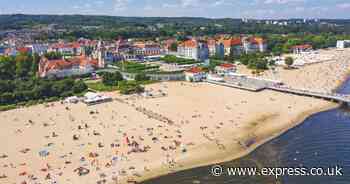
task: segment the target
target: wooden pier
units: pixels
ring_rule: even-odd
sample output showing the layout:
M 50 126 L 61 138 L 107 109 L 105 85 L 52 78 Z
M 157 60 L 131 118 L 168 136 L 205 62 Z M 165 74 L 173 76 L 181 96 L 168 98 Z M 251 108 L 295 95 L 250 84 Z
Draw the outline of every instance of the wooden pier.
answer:
M 250 87 L 243 85 L 234 84 L 225 82 L 221 82 L 210 80 L 206 80 L 205 82 L 218 85 L 234 88 L 245 90 L 249 91 L 256 92 L 266 89 L 265 87 L 261 88 L 262 87 Z
M 349 105 L 350 103 L 350 95 L 346 95 L 337 93 L 327 93 L 315 92 L 307 90 L 297 89 L 285 87 L 280 87 L 270 86 L 265 89 L 268 89 L 280 92 L 293 94 L 302 96 L 306 96 L 328 100 L 334 102 L 343 103 Z
M 213 84 L 229 87 L 234 88 L 251 91 L 256 92 L 268 89 L 269 90 L 271 90 L 279 92 L 292 94 L 301 96 L 305 96 L 322 99 L 330 101 L 344 104 L 350 106 L 350 95 L 346 95 L 337 93 L 326 93 L 318 92 L 307 90 L 291 88 L 283 86 L 275 85 L 260 85 L 255 87 L 249 86 L 232 84 L 232 83 L 213 81 L 207 80 L 206 82 Z

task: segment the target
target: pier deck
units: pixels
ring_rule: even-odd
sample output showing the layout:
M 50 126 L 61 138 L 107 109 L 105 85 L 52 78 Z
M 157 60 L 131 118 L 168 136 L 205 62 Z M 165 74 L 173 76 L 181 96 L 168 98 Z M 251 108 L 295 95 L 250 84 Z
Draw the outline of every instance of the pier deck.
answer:
M 272 84 L 271 82 L 267 82 L 260 79 L 254 82 L 255 83 L 251 83 L 247 84 L 246 79 L 243 81 L 235 79 L 237 81 L 233 82 L 231 81 L 233 80 L 226 80 L 223 82 L 216 81 L 206 80 L 206 82 L 213 84 L 240 89 L 245 90 L 256 92 L 268 89 L 269 90 L 277 91 L 279 92 L 292 94 L 296 95 L 305 96 L 324 99 L 324 100 L 328 100 L 334 102 L 343 103 L 349 105 L 350 105 L 350 95 L 346 95 L 337 93 L 325 93 L 308 90 L 291 88 L 283 86 L 283 85 Z
M 306 90 L 296 89 L 284 87 L 278 87 L 270 86 L 265 89 L 267 89 L 287 93 L 304 96 L 308 96 L 317 98 L 321 98 L 327 100 L 343 103 L 350 104 L 350 95 L 346 95 L 337 93 L 323 93 Z

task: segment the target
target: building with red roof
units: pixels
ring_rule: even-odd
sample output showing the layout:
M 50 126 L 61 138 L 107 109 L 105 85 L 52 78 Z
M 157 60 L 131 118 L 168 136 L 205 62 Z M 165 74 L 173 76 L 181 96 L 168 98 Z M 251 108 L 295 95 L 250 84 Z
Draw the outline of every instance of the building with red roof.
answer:
M 225 54 L 225 48 L 223 43 L 221 42 L 219 42 L 212 38 L 211 38 L 207 40 L 207 43 L 209 51 L 209 55 L 212 56 L 218 56 L 218 57 L 223 59 Z
M 71 76 L 89 74 L 87 73 L 92 73 L 97 67 L 98 69 L 98 60 L 90 58 L 83 56 L 77 56 L 79 57 L 74 57 L 66 59 L 60 59 L 50 60 L 44 57 L 40 60 L 39 65 L 39 76 L 42 77 L 54 77 L 61 78 Z
M 17 51 L 21 53 L 31 53 L 31 49 L 27 47 L 19 47 L 21 48 L 17 48 Z
M 197 40 L 193 39 L 189 39 L 191 40 L 187 40 L 183 42 L 179 45 L 180 47 L 191 48 L 196 48 L 197 46 L 197 42 L 198 44 Z
M 209 51 L 209 55 L 211 56 L 215 55 L 216 51 L 216 49 L 217 41 L 214 39 L 211 38 L 207 40 L 207 43 Z
M 266 40 L 260 37 L 245 37 L 247 38 L 243 38 L 243 49 L 245 53 L 265 52 L 266 52 L 267 48 L 267 44 Z
M 160 55 L 161 53 L 161 49 L 159 45 L 154 43 L 153 43 L 138 42 L 134 44 L 134 50 L 136 55 L 147 56 L 153 56 Z
M 220 65 L 215 67 L 215 70 L 217 74 L 224 76 L 229 75 L 231 73 L 237 72 L 236 71 L 236 65 L 229 63 L 222 63 L 224 64 L 220 64 Z
M 80 43 L 78 42 L 73 42 L 69 43 L 59 42 L 60 43 L 56 43 L 49 46 L 48 52 L 58 52 L 64 55 L 78 56 L 82 55 L 83 51 L 83 49 Z
M 197 82 L 201 81 L 206 77 L 206 73 L 201 69 L 203 68 L 197 67 L 193 67 L 189 69 L 190 70 L 185 71 L 185 75 L 186 81 L 193 82 Z
M 177 40 L 174 38 L 169 38 L 171 39 L 164 40 L 161 45 L 162 49 L 167 53 L 172 52 L 170 51 L 174 51 L 176 50 L 171 50 L 171 47 L 172 45 L 177 43 Z
M 235 38 L 232 38 L 221 40 L 221 43 L 223 43 L 225 52 L 225 55 L 231 55 L 231 53 L 234 55 L 240 55 L 242 51 L 242 43 L 241 38 L 237 37 L 233 37 Z
M 178 56 L 184 58 L 188 59 L 192 59 L 202 61 L 206 61 L 209 57 L 209 49 L 207 43 L 199 41 L 195 39 L 189 39 L 191 40 L 187 40 L 179 44 L 177 52 Z
M 294 54 L 300 54 L 300 53 L 312 51 L 313 49 L 312 45 L 308 44 L 304 44 L 302 45 L 296 45 L 292 47 L 292 50 Z

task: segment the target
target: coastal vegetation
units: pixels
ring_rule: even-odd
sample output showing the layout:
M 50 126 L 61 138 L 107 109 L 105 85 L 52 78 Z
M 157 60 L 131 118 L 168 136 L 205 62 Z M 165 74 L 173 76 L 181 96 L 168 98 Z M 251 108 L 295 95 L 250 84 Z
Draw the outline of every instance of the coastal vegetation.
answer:
M 289 69 L 294 63 L 294 59 L 291 57 L 286 57 L 285 59 L 285 63 Z
M 263 53 L 254 53 L 250 54 L 244 54 L 239 57 L 239 61 L 244 65 L 246 65 L 249 69 L 260 70 L 267 70 L 269 65 L 273 65 L 273 62 L 272 62 L 267 59 L 268 55 Z
M 141 85 L 153 83 L 152 81 L 141 81 L 143 82 L 137 81 L 121 81 L 116 85 L 106 85 L 102 82 L 100 81 L 98 82 L 87 82 L 86 85 L 87 85 L 89 89 L 100 92 L 111 92 L 118 91 L 122 94 L 126 94 L 139 93 L 144 91 L 144 87 Z
M 148 65 L 140 63 L 128 61 L 123 61 L 125 62 L 119 62 L 115 64 L 121 69 L 121 71 L 129 73 L 137 73 L 152 72 L 159 71 L 159 66 L 155 65 Z
M 102 83 L 106 86 L 114 86 L 118 85 L 118 82 L 123 80 L 123 77 L 121 73 L 120 72 L 116 72 L 110 73 L 111 72 L 106 72 L 102 74 Z
M 60 59 L 64 56 L 59 52 L 49 52 L 44 55 L 47 59 L 52 60 L 56 59 Z
M 89 89 L 96 91 L 107 92 L 117 91 L 118 90 L 118 86 L 116 85 L 106 85 L 102 82 L 101 81 L 97 82 L 93 81 L 94 82 L 86 82 L 86 86 L 87 85 Z
M 97 82 L 86 82 L 86 84 L 89 88 L 90 89 L 97 91 L 118 91 L 122 94 L 126 94 L 139 93 L 144 91 L 144 87 L 142 87 L 142 85 L 152 83 L 147 75 L 143 73 L 137 73 L 135 77 L 135 81 L 128 81 L 124 80 L 122 74 L 117 71 L 112 73 L 110 72 L 106 72 L 101 74 L 102 78 L 102 80 Z
M 350 35 L 336 34 L 331 33 L 313 34 L 296 34 L 290 33 L 285 35 L 275 34 L 266 34 L 265 37 L 267 41 L 268 46 L 268 50 L 274 54 L 274 55 L 278 55 L 284 53 L 289 53 L 291 52 L 291 48 L 296 45 L 308 44 L 312 45 L 314 49 L 319 49 L 333 47 L 336 45 L 337 40 L 345 40 L 350 39 Z
M 25 105 L 39 103 L 46 101 L 53 101 L 61 98 L 80 94 L 88 88 L 83 81 L 70 78 L 66 78 L 61 80 L 51 79 L 42 79 L 37 76 L 39 57 L 36 55 L 29 55 L 24 53 L 20 53 L 14 57 L 0 57 L 0 106 L 7 108 L 11 105 L 13 106 L 20 105 Z
M 150 76 L 149 78 L 145 73 L 138 73 L 140 74 L 136 74 L 135 79 L 135 81 L 139 81 L 140 82 L 145 81 L 149 81 L 150 80 Z
M 118 89 L 119 89 L 121 94 L 127 94 L 125 95 L 136 93 L 140 93 L 144 92 L 144 87 L 140 85 L 140 83 L 136 81 L 123 81 L 118 84 Z
M 159 60 L 166 62 L 164 63 L 173 64 L 184 65 L 195 64 L 200 63 L 200 62 L 193 59 L 190 59 L 180 58 L 173 55 L 167 55 L 163 57 Z

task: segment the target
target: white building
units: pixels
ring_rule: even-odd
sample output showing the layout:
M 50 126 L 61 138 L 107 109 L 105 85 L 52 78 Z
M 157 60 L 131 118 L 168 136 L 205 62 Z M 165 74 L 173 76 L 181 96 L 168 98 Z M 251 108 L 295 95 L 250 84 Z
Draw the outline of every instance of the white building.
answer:
M 35 53 L 41 56 L 45 54 L 45 52 L 46 54 L 49 48 L 48 45 L 44 44 L 33 44 L 31 45 L 25 46 L 31 49 L 32 53 Z
M 155 44 L 142 44 L 144 45 L 139 45 L 135 46 L 134 51 L 135 49 L 135 53 L 136 55 L 149 56 L 156 56 L 161 54 L 161 49 L 159 45 Z
M 205 80 L 206 74 L 201 68 L 197 67 L 194 67 L 190 69 L 186 71 L 185 70 L 185 75 L 186 81 L 193 82 L 199 82 L 203 80 L 204 78 Z
M 208 47 L 209 51 L 209 55 L 212 56 L 216 55 L 217 47 L 218 44 L 215 39 L 208 39 L 207 42 Z
M 76 76 L 91 73 L 97 68 L 98 68 L 98 61 L 90 58 L 87 58 L 82 56 L 80 57 L 75 57 L 67 59 L 48 60 L 47 58 L 42 58 L 39 63 L 39 76 L 42 77 L 54 77 L 61 78 L 71 76 Z
M 294 54 L 300 54 L 308 52 L 311 52 L 313 49 L 312 45 L 308 44 L 303 44 L 305 45 L 297 45 L 292 47 L 292 50 Z
M 267 48 L 267 46 L 266 42 L 263 38 L 257 37 L 251 37 L 249 38 L 244 38 L 243 41 L 243 48 L 245 53 L 265 52 L 266 52 Z
M 237 38 L 239 37 L 235 38 L 231 38 L 223 40 L 222 41 L 222 42 L 224 46 L 224 55 L 228 56 L 230 55 L 234 55 L 236 56 L 241 55 L 242 51 L 243 53 L 243 48 L 241 38 Z
M 224 82 L 225 81 L 224 78 L 216 74 L 210 74 L 207 76 L 207 80 L 219 82 Z
M 208 47 L 209 51 L 209 55 L 212 56 L 216 56 L 223 59 L 225 55 L 225 47 L 223 43 L 219 42 L 218 42 L 214 39 L 209 39 L 207 42 Z
M 82 54 L 83 53 L 83 49 L 79 43 L 75 42 L 70 43 L 66 43 L 60 42 L 61 43 L 56 43 L 49 46 L 48 51 L 49 52 L 58 52 L 64 55 L 68 55 L 77 56 Z
M 236 66 L 234 64 L 228 63 L 224 63 L 220 65 L 215 67 L 215 70 L 218 75 L 225 76 L 232 74 L 230 73 L 235 73 L 236 71 Z
M 177 55 L 180 57 L 188 59 L 192 59 L 196 60 L 203 61 L 207 60 L 209 57 L 209 49 L 207 44 L 202 42 L 196 41 L 198 40 L 190 39 L 192 40 L 188 40 L 180 44 L 178 47 Z
M 104 95 L 90 92 L 87 92 L 84 96 L 84 103 L 88 105 L 93 105 L 106 102 L 112 101 L 112 98 Z
M 350 40 L 341 40 L 337 41 L 337 46 L 335 46 L 339 49 L 349 48 L 350 46 Z

